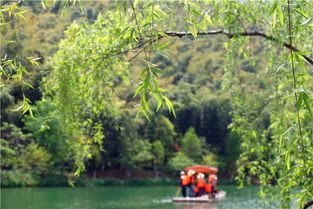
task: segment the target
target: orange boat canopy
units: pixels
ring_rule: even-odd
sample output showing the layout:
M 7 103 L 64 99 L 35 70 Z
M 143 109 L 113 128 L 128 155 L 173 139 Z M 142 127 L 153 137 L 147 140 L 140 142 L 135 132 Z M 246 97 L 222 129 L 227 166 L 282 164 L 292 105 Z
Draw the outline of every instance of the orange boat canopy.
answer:
M 216 174 L 218 171 L 218 169 L 213 167 L 200 165 L 196 165 L 194 166 L 190 166 L 185 169 L 186 173 L 187 172 L 192 169 L 193 170 L 197 173 L 203 173 Z

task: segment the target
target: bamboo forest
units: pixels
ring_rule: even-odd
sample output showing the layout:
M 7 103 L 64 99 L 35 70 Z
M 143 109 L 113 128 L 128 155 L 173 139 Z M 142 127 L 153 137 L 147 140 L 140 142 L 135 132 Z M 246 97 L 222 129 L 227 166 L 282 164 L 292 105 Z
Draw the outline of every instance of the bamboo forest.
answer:
M 313 208 L 313 0 L 2 0 L 0 4 L 1 56 L 0 81 L 1 121 L 0 141 L 1 209 L 103 209 L 141 208 L 172 209 L 293 209 Z

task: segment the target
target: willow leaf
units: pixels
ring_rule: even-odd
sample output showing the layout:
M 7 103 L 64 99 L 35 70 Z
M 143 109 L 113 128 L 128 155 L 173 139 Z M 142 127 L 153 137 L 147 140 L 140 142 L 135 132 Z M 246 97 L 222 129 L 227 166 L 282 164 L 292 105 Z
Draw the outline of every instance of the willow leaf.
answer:
M 311 17 L 309 18 L 302 23 L 301 25 L 306 25 L 310 23 L 313 19 L 313 17 Z
M 157 46 L 156 49 L 161 49 L 165 48 L 172 43 L 174 42 L 172 41 L 170 41 L 162 45 Z
M 306 107 L 309 112 L 310 115 L 313 119 L 313 114 L 310 102 L 309 96 L 304 92 L 303 93 L 303 99 Z
M 301 108 L 302 103 L 303 99 L 303 93 L 305 92 L 301 92 L 299 95 L 297 103 L 297 109 L 300 110 Z
M 276 9 L 277 8 L 278 0 L 276 0 L 271 7 L 268 13 L 268 16 L 272 15 Z
M 301 15 L 306 18 L 309 18 L 309 16 L 303 11 L 299 9 L 295 8 L 293 10 L 300 14 Z
M 173 112 L 171 113 L 175 116 L 173 117 L 176 117 L 176 115 L 172 102 L 165 96 L 163 96 L 163 98 L 165 101 L 170 112 Z
M 278 17 L 281 25 L 284 25 L 284 16 L 282 8 L 278 5 L 277 8 Z

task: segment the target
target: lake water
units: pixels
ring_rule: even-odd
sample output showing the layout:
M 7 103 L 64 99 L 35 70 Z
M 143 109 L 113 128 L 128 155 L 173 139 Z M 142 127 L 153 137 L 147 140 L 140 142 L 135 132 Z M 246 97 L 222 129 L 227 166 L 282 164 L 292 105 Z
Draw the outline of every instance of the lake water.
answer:
M 1 189 L 1 209 L 264 209 L 277 209 L 277 204 L 265 205 L 266 201 L 262 200 L 258 197 L 258 187 L 250 186 L 238 191 L 235 186 L 220 186 L 220 189 L 227 192 L 226 198 L 215 203 L 195 203 L 191 204 L 181 203 L 171 203 L 171 197 L 176 195 L 177 187 L 163 187 L 106 187 L 72 188 L 19 188 Z

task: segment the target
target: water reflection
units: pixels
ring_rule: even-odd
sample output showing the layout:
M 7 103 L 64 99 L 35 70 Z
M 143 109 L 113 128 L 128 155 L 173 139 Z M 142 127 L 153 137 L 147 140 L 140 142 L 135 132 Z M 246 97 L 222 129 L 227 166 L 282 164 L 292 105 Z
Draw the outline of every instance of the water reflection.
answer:
M 215 202 L 212 202 L 208 203 L 175 203 L 175 204 L 180 206 L 179 209 L 216 209 L 216 204 Z

